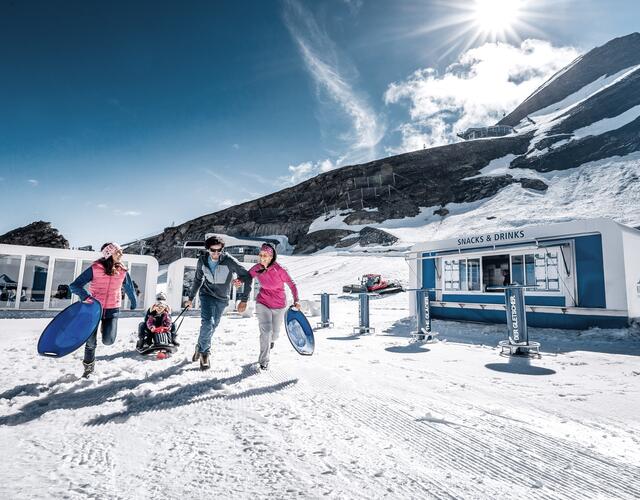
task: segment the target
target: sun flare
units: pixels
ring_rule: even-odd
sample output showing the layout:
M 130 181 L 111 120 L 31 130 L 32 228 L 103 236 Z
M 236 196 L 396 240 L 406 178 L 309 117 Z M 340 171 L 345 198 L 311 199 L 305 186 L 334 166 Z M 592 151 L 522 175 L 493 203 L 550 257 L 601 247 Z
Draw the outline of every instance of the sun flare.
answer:
M 475 0 L 474 13 L 474 20 L 479 30 L 493 37 L 498 37 L 513 29 L 513 27 L 519 20 L 521 4 L 518 0 Z
M 404 32 L 410 36 L 421 36 L 425 34 L 439 31 L 443 32 L 442 43 L 438 48 L 442 59 L 455 50 L 464 51 L 487 42 L 503 42 L 519 44 L 526 38 L 546 38 L 547 35 L 542 27 L 545 22 L 555 19 L 557 15 L 553 13 L 554 0 L 491 0 L 432 0 L 440 10 L 442 16 L 433 16 L 431 11 L 429 18 L 421 18 L 419 14 L 425 0 L 415 0 L 415 19 L 419 24 L 417 28 Z

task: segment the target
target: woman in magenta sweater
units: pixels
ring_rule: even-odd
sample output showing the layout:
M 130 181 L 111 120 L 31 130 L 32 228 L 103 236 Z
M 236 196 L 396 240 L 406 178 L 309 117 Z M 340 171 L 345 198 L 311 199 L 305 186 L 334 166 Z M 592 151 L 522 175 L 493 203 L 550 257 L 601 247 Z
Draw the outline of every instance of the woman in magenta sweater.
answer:
M 261 247 L 259 254 L 260 262 L 249 270 L 250 275 L 260 283 L 260 289 L 256 301 L 256 313 L 258 318 L 260 334 L 260 351 L 259 360 L 260 368 L 264 370 L 268 368 L 270 353 L 275 341 L 278 337 L 283 322 L 287 304 L 284 286 L 285 282 L 293 293 L 294 307 L 300 308 L 297 288 L 287 271 L 276 262 L 277 256 L 275 247 L 265 242 Z

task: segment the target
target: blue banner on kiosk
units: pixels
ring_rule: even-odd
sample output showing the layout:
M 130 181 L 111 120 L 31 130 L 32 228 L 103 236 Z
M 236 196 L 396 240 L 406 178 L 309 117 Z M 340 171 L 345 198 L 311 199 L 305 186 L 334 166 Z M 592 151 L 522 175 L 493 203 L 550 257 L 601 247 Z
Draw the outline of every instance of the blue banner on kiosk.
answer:
M 430 299 L 430 290 L 417 290 L 418 304 L 418 331 L 421 331 L 425 333 L 431 333 Z
M 513 286 L 515 287 L 505 287 L 505 297 L 507 312 L 507 321 L 509 341 L 510 345 L 528 345 L 528 334 L 525 310 L 524 291 L 524 287 Z

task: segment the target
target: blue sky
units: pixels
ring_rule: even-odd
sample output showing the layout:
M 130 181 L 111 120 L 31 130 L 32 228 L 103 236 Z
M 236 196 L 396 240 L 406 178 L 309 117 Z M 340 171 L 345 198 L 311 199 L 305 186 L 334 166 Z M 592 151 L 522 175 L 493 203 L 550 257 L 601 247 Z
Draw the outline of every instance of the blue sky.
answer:
M 469 6 L 474 2 L 397 0 L 119 2 L 2 0 L 0 6 L 0 195 L 5 209 L 0 221 L 0 234 L 39 219 L 51 221 L 75 246 L 113 240 L 123 242 L 154 234 L 167 227 L 277 190 L 328 169 L 452 141 L 458 129 L 499 119 L 553 73 L 582 52 L 637 29 L 640 7 L 636 1 L 522 1 L 516 18 L 504 32 L 483 32 Z

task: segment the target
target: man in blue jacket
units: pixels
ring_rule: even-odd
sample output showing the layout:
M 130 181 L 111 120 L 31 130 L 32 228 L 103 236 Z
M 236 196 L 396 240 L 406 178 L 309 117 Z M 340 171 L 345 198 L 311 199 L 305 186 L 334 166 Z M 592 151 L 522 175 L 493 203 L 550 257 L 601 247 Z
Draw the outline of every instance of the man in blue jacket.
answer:
M 198 259 L 194 283 L 189 294 L 189 298 L 185 303 L 185 307 L 191 307 L 195 296 L 199 293 L 201 312 L 201 325 L 198 340 L 192 360 L 194 362 L 200 360 L 200 368 L 206 371 L 210 366 L 209 360 L 212 335 L 219 323 L 222 313 L 228 304 L 234 272 L 244 286 L 238 297 L 240 303 L 237 308 L 240 313 L 246 311 L 247 302 L 251 289 L 252 279 L 247 270 L 232 256 L 224 253 L 224 240 L 218 236 L 211 236 L 204 242 L 208 253 Z

